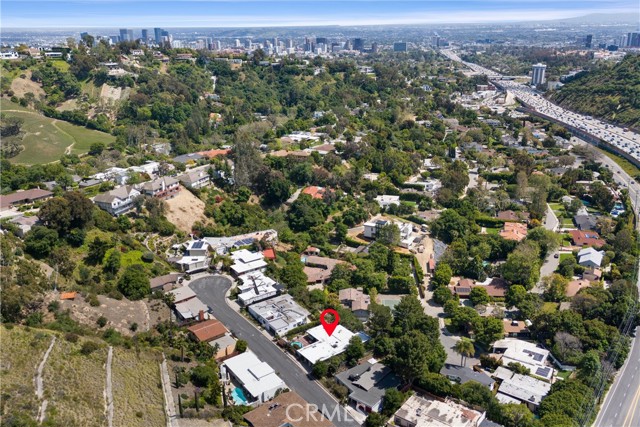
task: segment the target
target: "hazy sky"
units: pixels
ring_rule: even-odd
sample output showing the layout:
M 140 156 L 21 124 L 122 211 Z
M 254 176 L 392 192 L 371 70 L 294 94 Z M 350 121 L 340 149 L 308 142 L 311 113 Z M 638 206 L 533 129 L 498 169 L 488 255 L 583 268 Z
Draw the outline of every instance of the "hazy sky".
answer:
M 344 1 L 302 0 L 277 1 L 257 0 L 250 1 L 234 0 L 88 0 L 71 1 L 63 0 L 1 0 L 1 24 L 2 28 L 127 27 L 135 28 L 148 27 L 212 27 L 350 25 L 482 22 L 521 21 L 556 19 L 580 16 L 592 13 L 638 13 L 640 7 L 639 0 L 483 0 L 389 1 L 353 0 Z

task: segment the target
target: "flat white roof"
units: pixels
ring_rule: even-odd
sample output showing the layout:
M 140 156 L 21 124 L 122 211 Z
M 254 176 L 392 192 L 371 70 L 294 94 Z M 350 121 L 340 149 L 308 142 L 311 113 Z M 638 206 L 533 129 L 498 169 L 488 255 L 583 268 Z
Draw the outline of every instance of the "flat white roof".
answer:
M 231 256 L 234 261 L 239 262 L 248 263 L 263 259 L 264 257 L 262 253 L 258 252 L 252 252 L 246 249 L 242 249 L 232 253 Z
M 332 335 L 328 336 L 322 325 L 320 325 L 308 330 L 307 333 L 317 341 L 298 350 L 298 353 L 308 361 L 313 364 L 319 361 L 323 361 L 343 352 L 348 345 L 350 340 L 355 334 L 341 325 L 338 325 Z
M 543 398 L 550 392 L 551 384 L 534 378 L 529 376 L 513 373 L 511 377 L 503 380 L 499 387 L 499 392 L 506 395 L 524 402 L 539 405 Z
M 505 339 L 494 342 L 493 349 L 502 349 L 506 348 L 502 357 L 514 361 L 538 367 L 542 367 L 546 366 L 546 362 L 549 355 L 549 351 L 539 347 L 536 344 L 517 339 Z M 541 376 L 546 377 L 545 375 L 535 374 Z M 532 369 L 532 374 L 536 373 Z
M 266 362 L 260 361 L 256 355 L 252 351 L 247 351 L 239 355 L 226 360 L 224 364 L 233 375 L 254 398 L 259 398 L 263 393 L 280 387 L 285 388 L 286 386 L 284 382 Z
M 207 260 L 209 259 L 205 256 L 184 256 L 175 263 L 179 264 L 189 265 L 202 262 Z
M 263 268 L 267 266 L 265 259 L 260 259 L 255 261 L 247 263 L 237 262 L 230 267 L 236 274 L 242 274 Z

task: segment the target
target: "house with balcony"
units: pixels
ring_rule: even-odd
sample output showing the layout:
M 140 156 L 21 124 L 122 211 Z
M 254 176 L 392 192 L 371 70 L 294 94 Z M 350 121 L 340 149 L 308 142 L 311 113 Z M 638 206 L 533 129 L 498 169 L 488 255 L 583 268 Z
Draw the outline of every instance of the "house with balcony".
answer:
M 141 189 L 143 194 L 149 196 L 164 199 L 169 199 L 174 197 L 180 190 L 179 181 L 172 177 L 162 177 L 142 184 Z
M 132 186 L 126 185 L 98 195 L 94 199 L 94 203 L 99 207 L 112 215 L 117 216 L 127 213 L 134 208 L 134 200 L 142 193 Z

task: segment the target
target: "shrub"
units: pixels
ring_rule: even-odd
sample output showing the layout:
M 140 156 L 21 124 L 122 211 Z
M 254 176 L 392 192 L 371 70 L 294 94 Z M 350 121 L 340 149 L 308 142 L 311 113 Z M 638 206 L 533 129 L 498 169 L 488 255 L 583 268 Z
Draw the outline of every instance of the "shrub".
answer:
M 246 352 L 248 344 L 247 343 L 245 340 L 238 340 L 236 343 L 235 349 L 240 353 Z
M 149 251 L 147 251 L 143 253 L 142 258 L 143 261 L 149 263 L 153 262 L 154 258 L 154 256 L 153 252 Z
M 99 327 L 101 328 L 105 326 L 107 326 L 106 325 L 108 321 L 106 317 L 102 316 L 100 316 L 97 320 L 96 322 Z
M 84 355 L 88 355 L 99 349 L 101 347 L 95 342 L 91 341 L 87 341 L 82 344 L 82 346 L 80 352 Z
M 48 311 L 51 312 L 56 312 L 59 310 L 60 306 L 60 305 L 59 301 L 53 301 L 48 304 Z
M 79 340 L 79 336 L 77 334 L 73 333 L 70 332 L 70 333 L 65 334 L 65 338 L 68 342 L 75 343 Z
M 133 332 L 137 331 L 138 327 L 138 324 L 135 322 L 130 325 L 129 329 Z
M 96 307 L 100 306 L 100 303 L 97 297 L 98 296 L 94 294 L 90 294 L 87 298 L 87 301 L 91 307 Z

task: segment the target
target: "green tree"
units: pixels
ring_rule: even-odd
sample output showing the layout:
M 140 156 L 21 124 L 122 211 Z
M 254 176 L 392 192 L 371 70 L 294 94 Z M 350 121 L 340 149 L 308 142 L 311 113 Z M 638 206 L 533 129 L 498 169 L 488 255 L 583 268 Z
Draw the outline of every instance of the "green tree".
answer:
M 127 267 L 121 277 L 118 283 L 118 288 L 121 293 L 131 300 L 138 300 L 144 297 L 150 293 L 150 282 L 146 272 L 143 266 L 139 264 L 135 264 Z
M 89 245 L 87 256 L 87 261 L 92 264 L 101 264 L 103 261 L 107 251 L 109 250 L 110 245 L 108 241 L 102 239 L 97 235 Z
M 469 221 L 455 210 L 451 209 L 446 209 L 440 216 L 439 218 L 431 222 L 430 226 L 431 234 L 435 237 L 447 243 L 450 243 L 458 238 L 463 238 L 470 230 L 470 226 Z
M 365 427 L 383 427 L 385 426 L 388 418 L 379 413 L 375 412 L 371 412 L 367 417 L 365 421 Z M 33 423 L 34 427 L 38 424 L 34 421 Z
M 501 318 L 490 317 L 478 317 L 473 325 L 475 332 L 475 338 L 477 342 L 487 347 L 492 343 L 504 337 L 504 324 Z
M 363 343 L 359 336 L 355 335 L 350 340 L 348 345 L 345 350 L 345 359 L 348 366 L 352 367 L 356 365 L 360 359 L 364 356 L 365 352 L 365 348 Z
M 491 300 L 490 296 L 488 295 L 487 291 L 484 287 L 474 286 L 471 291 L 469 297 L 470 300 L 474 306 L 480 305 L 484 305 L 490 302 Z
M 563 276 L 559 274 L 553 274 L 543 278 L 542 282 L 545 289 L 544 292 L 544 297 L 547 301 L 560 302 L 566 299 L 566 294 L 568 282 L 568 279 Z
M 433 294 L 433 298 L 435 303 L 442 305 L 446 304 L 449 300 L 457 300 L 457 296 L 452 293 L 448 287 L 438 287 Z
M 379 229 L 376 237 L 376 241 L 388 246 L 397 246 L 400 242 L 400 231 L 397 225 L 392 223 L 390 223 L 385 225 Z
M 538 281 L 540 271 L 539 250 L 536 243 L 526 242 L 518 245 L 514 251 L 507 257 L 507 261 L 502 266 L 502 272 L 504 279 L 514 284 L 519 284 L 523 286 L 527 289 L 531 289 Z
M 402 405 L 407 398 L 407 394 L 400 391 L 396 388 L 387 388 L 384 395 L 381 413 L 388 417 L 394 414 Z
M 27 234 L 25 237 L 25 251 L 36 258 L 45 258 L 52 252 L 58 243 L 58 233 L 56 230 L 41 226 L 34 226 Z
M 510 403 L 501 405 L 500 408 L 499 422 L 505 426 L 503 427 L 533 427 L 535 423 L 534 415 L 526 406 L 521 404 Z
M 430 341 L 425 335 L 420 332 L 413 330 L 396 340 L 393 355 L 389 355 L 385 360 L 394 371 L 408 383 L 413 383 L 414 380 L 427 372 L 438 372 L 442 367 L 446 358 L 446 354 L 443 347 L 438 341 L 434 342 Z
M 454 347 L 454 351 L 461 355 L 461 364 L 466 367 L 466 358 L 474 355 L 475 349 L 473 343 L 468 339 L 464 337 L 457 341 Z
M 104 266 L 104 271 L 113 275 L 117 274 L 121 266 L 121 255 L 120 251 L 116 248 L 108 256 Z
M 236 343 L 235 349 L 240 353 L 244 353 L 247 349 L 248 347 L 248 343 L 244 340 L 238 340 Z
M 440 261 L 436 266 L 433 276 L 429 282 L 436 288 L 441 287 L 447 287 L 449 284 L 453 275 L 451 267 L 446 262 Z

